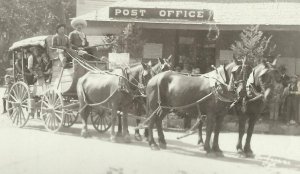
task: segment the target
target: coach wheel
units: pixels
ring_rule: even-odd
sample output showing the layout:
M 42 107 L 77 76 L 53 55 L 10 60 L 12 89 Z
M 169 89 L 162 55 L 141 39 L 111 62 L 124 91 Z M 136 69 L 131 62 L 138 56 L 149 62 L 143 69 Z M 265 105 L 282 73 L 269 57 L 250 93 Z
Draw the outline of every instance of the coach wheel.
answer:
M 109 111 L 104 109 L 98 110 L 100 109 L 92 109 L 91 113 L 90 111 L 91 121 L 93 126 L 99 133 L 103 133 L 107 131 L 111 126 L 111 111 Z
M 44 94 L 42 98 L 41 109 L 41 115 L 44 122 L 45 127 L 48 131 L 52 132 L 56 132 L 62 127 L 64 118 L 63 100 L 62 95 L 57 91 L 52 89 L 48 89 Z
M 66 108 L 64 116 L 63 125 L 65 127 L 70 127 L 77 121 L 79 113 L 75 111 L 71 110 L 67 110 Z
M 31 109 L 28 102 L 30 102 L 30 94 L 28 86 L 23 82 L 18 82 L 14 84 L 13 84 L 9 92 L 8 101 L 8 113 L 9 117 L 12 121 L 13 126 L 19 127 L 20 128 L 25 126 L 29 118 L 30 109 Z

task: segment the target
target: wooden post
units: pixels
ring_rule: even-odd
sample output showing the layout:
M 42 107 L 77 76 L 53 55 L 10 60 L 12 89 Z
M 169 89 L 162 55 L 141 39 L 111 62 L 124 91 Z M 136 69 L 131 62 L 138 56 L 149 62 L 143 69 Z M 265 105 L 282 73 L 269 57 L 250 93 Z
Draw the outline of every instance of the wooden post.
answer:
M 25 81 L 24 72 L 24 59 L 25 55 L 24 54 L 25 54 L 24 50 L 22 50 L 23 54 L 22 53 L 22 75 L 23 81 Z
M 14 84 L 16 80 L 15 73 L 15 62 L 14 51 L 12 52 L 13 62 L 13 76 Z

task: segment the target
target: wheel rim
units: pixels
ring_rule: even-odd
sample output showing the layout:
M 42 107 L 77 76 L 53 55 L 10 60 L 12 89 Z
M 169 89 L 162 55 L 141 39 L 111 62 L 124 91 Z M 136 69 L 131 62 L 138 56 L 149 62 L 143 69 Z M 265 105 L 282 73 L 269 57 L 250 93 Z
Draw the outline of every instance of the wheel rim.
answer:
M 104 110 L 98 110 L 92 109 L 92 111 L 90 113 L 91 117 L 91 121 L 93 125 L 93 126 L 98 132 L 103 133 L 107 131 L 111 126 L 111 112 L 103 109 Z
M 54 90 L 50 89 L 51 90 L 46 91 L 44 95 L 43 96 L 41 106 L 41 115 L 44 122 L 45 127 L 48 131 L 53 132 L 57 132 L 62 126 L 64 118 L 64 115 L 63 102 L 61 94 Z
M 25 126 L 29 118 L 29 113 L 28 102 L 30 98 L 30 95 L 28 87 L 24 82 L 16 82 L 11 88 L 9 92 L 8 103 L 8 113 L 9 117 L 12 121 L 13 126 L 17 127 L 21 127 L 20 128 Z
M 63 126 L 66 127 L 71 127 L 77 120 L 79 113 L 74 112 L 76 111 L 69 110 L 65 110 L 64 118 L 63 122 Z

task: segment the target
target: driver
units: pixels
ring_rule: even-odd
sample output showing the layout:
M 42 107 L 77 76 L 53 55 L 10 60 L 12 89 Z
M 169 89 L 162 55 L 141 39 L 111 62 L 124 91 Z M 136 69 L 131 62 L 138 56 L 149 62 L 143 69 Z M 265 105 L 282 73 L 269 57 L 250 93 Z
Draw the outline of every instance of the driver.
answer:
M 82 19 L 75 18 L 71 21 L 71 25 L 75 30 L 70 33 L 69 36 L 70 44 L 72 49 L 77 50 L 84 50 L 84 47 L 87 47 L 89 44 L 87 40 L 86 36 L 83 32 L 82 29 L 88 26 L 86 21 Z

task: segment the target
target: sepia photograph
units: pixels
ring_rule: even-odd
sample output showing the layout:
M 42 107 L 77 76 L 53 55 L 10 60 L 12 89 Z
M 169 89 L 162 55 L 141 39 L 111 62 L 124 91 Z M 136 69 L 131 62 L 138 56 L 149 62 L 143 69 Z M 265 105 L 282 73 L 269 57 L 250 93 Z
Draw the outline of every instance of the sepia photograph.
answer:
M 0 0 L 0 174 L 227 174 L 300 174 L 300 0 Z

